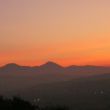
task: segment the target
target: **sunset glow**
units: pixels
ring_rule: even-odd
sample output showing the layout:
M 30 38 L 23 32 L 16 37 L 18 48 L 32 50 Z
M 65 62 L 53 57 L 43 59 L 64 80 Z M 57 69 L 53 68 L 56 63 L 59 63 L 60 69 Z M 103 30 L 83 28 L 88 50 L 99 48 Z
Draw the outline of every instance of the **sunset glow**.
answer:
M 110 65 L 110 0 L 1 0 L 0 3 L 0 66 L 11 62 L 23 65 L 39 65 L 47 61 L 53 61 L 65 66 L 70 65 Z

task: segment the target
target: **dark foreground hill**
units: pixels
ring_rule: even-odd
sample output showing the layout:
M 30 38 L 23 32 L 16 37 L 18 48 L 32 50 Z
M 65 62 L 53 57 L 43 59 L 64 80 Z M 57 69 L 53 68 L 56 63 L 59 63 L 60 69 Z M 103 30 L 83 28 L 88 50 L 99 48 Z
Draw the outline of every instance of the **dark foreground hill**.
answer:
M 24 99 L 25 99 L 21 104 L 21 102 L 17 104 L 16 106 L 19 106 L 20 103 L 24 108 L 24 109 L 22 109 L 18 107 L 18 109 L 13 109 L 16 110 L 23 110 L 26 108 L 24 107 L 28 107 L 28 109 L 26 110 L 36 110 L 34 105 L 32 105 L 36 98 L 38 102 L 37 105 L 42 108 L 41 110 L 68 110 L 68 108 L 71 110 L 110 110 L 110 74 L 105 74 L 101 75 L 98 75 L 93 77 L 81 78 L 75 80 L 75 79 L 68 81 L 54 83 L 44 84 L 37 85 L 30 88 L 19 91 L 16 91 L 16 94 Z M 5 107 L 9 106 L 10 108 L 10 104 L 10 103 L 4 103 L 9 105 L 8 105 Z M 32 103 L 27 102 L 23 102 L 26 100 L 28 100 Z M 11 105 L 13 107 L 14 102 L 11 102 Z M 14 110 L 12 109 L 1 109 L 4 110 Z M 18 101 L 22 101 L 21 99 L 17 99 Z M 11 100 L 12 101 L 13 101 L 12 97 Z M 44 107 L 46 109 L 43 109 Z M 10 101 L 9 99 L 8 101 Z M 0 103 L 1 105 L 1 101 Z M 47 109 L 46 107 L 47 105 Z M 16 100 L 16 97 L 15 98 Z M 23 106 L 22 104 L 23 103 Z
M 37 97 L 40 99 L 40 103 L 42 106 L 45 105 L 64 105 L 68 106 L 74 110 L 108 110 L 108 107 L 110 110 L 110 76 L 109 74 L 105 74 L 103 75 L 92 77 L 84 78 L 80 78 L 76 80 L 74 80 L 63 82 L 48 84 L 36 86 L 33 87 L 28 89 L 28 90 L 22 92 L 22 96 L 27 99 L 32 100 L 36 97 Z

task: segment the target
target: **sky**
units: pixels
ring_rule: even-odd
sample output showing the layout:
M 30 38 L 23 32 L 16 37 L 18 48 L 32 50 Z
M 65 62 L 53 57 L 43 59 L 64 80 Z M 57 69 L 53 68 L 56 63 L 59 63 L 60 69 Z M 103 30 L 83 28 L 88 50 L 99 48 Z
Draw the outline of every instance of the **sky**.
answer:
M 38 65 L 48 61 L 53 61 L 60 64 L 65 66 L 68 65 L 110 65 L 110 0 L 0 0 L 0 66 L 9 63 L 16 63 L 22 65 Z

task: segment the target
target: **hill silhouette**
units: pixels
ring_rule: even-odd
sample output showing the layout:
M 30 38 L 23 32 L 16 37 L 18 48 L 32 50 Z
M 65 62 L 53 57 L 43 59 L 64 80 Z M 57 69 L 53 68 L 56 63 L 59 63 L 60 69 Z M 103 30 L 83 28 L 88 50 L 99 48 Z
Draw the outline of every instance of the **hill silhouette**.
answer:
M 52 74 L 56 72 L 56 74 L 59 73 L 59 74 L 63 73 L 67 74 L 80 75 L 86 75 L 84 74 L 89 75 L 98 74 L 105 73 L 109 73 L 110 71 L 110 67 L 102 66 L 95 66 L 91 65 L 83 66 L 77 66 L 75 65 L 64 67 L 58 64 L 51 61 L 47 62 L 46 63 L 39 66 L 35 66 L 31 67 L 27 66 L 21 66 L 14 63 L 6 64 L 5 66 L 1 67 L 0 68 L 0 74 L 6 73 L 9 74 L 7 73 L 11 74 L 13 73 L 15 74 L 19 72 L 19 71 L 25 73 L 27 72 L 28 75 L 28 73 L 33 74 L 33 73 L 38 74 L 42 73 L 43 74 L 47 73 L 47 74 L 51 73 Z
M 0 89 L 0 94 L 11 94 L 16 92 L 14 91 L 20 91 L 18 90 L 26 89 L 33 86 L 45 83 L 51 83 L 55 82 L 66 81 L 78 78 L 83 78 L 100 74 L 110 73 L 110 67 L 96 66 L 89 65 L 85 66 L 75 66 L 75 65 L 64 67 L 56 63 L 50 61 L 46 63 L 39 66 L 32 66 L 34 67 L 26 66 L 21 66 L 17 64 L 12 63 L 4 65 L 5 66 L 0 67 L 0 85 L 1 91 Z

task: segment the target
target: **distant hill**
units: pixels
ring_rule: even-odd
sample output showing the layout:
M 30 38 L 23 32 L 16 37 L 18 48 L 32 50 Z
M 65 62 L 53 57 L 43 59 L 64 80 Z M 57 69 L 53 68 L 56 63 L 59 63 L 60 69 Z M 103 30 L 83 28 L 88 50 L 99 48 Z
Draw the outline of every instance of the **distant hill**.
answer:
M 28 74 L 54 74 L 52 73 L 60 74 L 64 73 L 70 75 L 71 73 L 74 77 L 75 74 L 75 76 L 82 75 L 80 76 L 87 75 L 88 75 L 108 73 L 110 72 L 110 67 L 98 66 L 86 65 L 88 66 L 78 66 L 74 65 L 66 67 L 64 67 L 60 65 L 50 61 L 51 62 L 48 62 L 42 65 L 38 66 L 31 67 L 27 66 L 21 66 L 13 63 L 7 64 L 2 67 L 0 67 L 0 75 L 3 75 L 4 73 L 13 75 L 18 74 L 18 73 L 22 75 L 21 73 Z
M 25 89 L 30 88 L 37 85 L 47 83 L 59 82 L 68 81 L 73 79 L 89 77 L 90 76 L 99 75 L 107 73 L 109 74 L 110 72 L 110 67 L 96 66 L 88 66 L 90 65 L 84 66 L 72 66 L 64 67 L 60 65 L 53 62 L 48 62 L 44 64 L 43 65 L 30 67 L 28 66 L 21 66 L 13 63 L 5 65 L 6 66 L 0 67 L 0 94 L 12 94 L 16 91 L 24 90 Z

